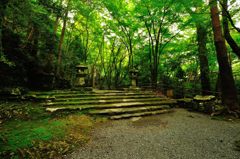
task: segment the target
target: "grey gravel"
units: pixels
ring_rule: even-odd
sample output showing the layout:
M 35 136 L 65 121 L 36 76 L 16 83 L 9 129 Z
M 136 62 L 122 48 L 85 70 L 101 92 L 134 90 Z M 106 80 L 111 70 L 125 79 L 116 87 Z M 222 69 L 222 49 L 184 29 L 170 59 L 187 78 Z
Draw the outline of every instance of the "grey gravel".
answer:
M 92 140 L 83 147 L 80 148 L 71 154 L 64 157 L 67 159 L 71 158 L 76 159 L 240 159 L 240 152 L 235 150 L 234 143 L 235 140 L 240 138 L 240 121 L 227 121 L 211 120 L 209 116 L 202 114 L 190 112 L 182 109 L 176 109 L 175 112 L 168 114 L 163 114 L 156 116 L 147 117 L 113 121 L 109 121 L 96 127 L 93 133 Z

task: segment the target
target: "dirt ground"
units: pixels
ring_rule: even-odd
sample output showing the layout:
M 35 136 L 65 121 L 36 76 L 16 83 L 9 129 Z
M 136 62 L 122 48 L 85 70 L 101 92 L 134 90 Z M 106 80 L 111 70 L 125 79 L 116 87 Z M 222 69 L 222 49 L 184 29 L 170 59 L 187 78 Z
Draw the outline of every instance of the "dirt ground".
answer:
M 235 149 L 234 142 L 238 139 L 240 139 L 240 122 L 231 120 L 227 121 L 221 120 L 213 120 L 207 115 L 192 112 L 182 109 L 175 109 L 173 113 L 147 117 L 113 121 L 108 121 L 96 127 L 93 133 L 92 140 L 85 146 L 80 148 L 64 158 L 69 159 L 69 158 L 76 159 L 152 159 L 210 159 L 240 159 L 240 152 Z

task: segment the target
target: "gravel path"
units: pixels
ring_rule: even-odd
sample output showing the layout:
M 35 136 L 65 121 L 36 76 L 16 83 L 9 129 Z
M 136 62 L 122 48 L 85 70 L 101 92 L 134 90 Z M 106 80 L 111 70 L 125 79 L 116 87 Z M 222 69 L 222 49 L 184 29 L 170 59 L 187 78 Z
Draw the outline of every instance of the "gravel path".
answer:
M 93 133 L 92 139 L 86 146 L 81 148 L 70 155 L 65 157 L 67 159 L 71 158 L 78 159 L 240 159 L 240 151 L 234 150 L 234 141 L 240 138 L 240 122 L 223 121 L 215 120 L 211 120 L 210 117 L 205 115 L 191 112 L 181 109 L 176 109 L 174 113 L 164 114 L 157 116 L 146 117 L 138 119 L 136 118 L 125 120 L 113 121 L 109 121 L 96 127 Z

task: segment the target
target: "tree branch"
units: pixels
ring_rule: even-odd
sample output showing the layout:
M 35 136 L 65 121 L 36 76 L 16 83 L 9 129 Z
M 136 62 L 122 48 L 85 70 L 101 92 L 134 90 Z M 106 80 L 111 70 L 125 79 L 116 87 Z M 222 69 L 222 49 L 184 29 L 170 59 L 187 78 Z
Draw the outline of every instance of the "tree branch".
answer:
M 239 28 L 235 25 L 231 16 L 228 10 L 220 0 L 218 0 L 221 6 L 222 7 L 224 12 L 225 12 L 226 16 L 228 19 L 230 23 L 235 30 L 240 33 L 240 28 Z

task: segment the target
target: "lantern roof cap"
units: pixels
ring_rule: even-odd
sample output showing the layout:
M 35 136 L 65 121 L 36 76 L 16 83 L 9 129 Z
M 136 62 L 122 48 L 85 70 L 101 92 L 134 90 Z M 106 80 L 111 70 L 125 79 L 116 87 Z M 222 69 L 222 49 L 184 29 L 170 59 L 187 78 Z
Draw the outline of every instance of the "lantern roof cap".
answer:
M 85 69 L 89 68 L 85 65 L 80 64 L 75 67 L 77 68 L 81 68 Z
M 131 68 L 129 72 L 132 73 L 138 73 L 139 71 L 137 69 L 133 68 L 132 70 Z

